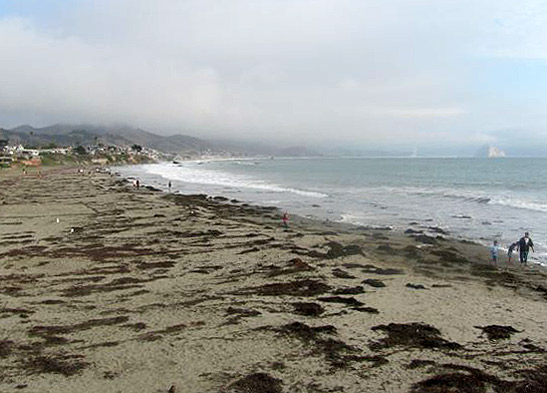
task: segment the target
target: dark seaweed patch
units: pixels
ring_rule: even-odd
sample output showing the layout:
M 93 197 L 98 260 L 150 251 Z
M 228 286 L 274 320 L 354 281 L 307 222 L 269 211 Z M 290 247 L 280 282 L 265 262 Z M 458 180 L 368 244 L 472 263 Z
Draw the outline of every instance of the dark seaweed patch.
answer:
M 423 234 L 415 234 L 410 236 L 413 238 L 414 238 L 415 241 L 425 244 L 429 244 L 434 245 L 438 243 L 436 238 Z
M 230 393 L 282 393 L 282 381 L 265 373 L 253 373 L 239 379 L 228 386 L 226 391 Z
M 370 267 L 373 265 L 367 265 L 360 263 L 345 263 L 341 265 L 344 266 L 346 268 L 354 269 L 355 268 L 365 268 L 365 269 Z
M 362 270 L 365 273 L 372 273 L 380 275 L 393 275 L 404 274 L 404 271 L 403 271 L 399 269 L 389 268 L 385 269 L 376 267 L 377 266 L 369 265 L 365 265 Z
M 440 337 L 440 331 L 434 327 L 425 324 L 417 323 L 402 324 L 394 323 L 387 325 L 379 325 L 371 328 L 375 331 L 384 331 L 388 336 L 370 345 L 371 349 L 379 349 L 388 348 L 396 346 L 402 346 L 410 348 L 418 348 L 431 349 L 435 348 L 453 350 L 461 349 L 461 345 L 446 340 Z
M 348 352 L 353 353 L 358 350 L 354 347 L 350 346 L 342 341 L 327 336 L 334 335 L 338 332 L 335 327 L 331 325 L 312 327 L 300 322 L 295 322 L 283 326 L 277 330 L 285 334 L 293 336 L 301 340 L 307 345 L 312 347 L 313 353 L 321 354 L 333 367 L 340 368 L 347 367 L 351 361 L 366 360 L 354 355 L 347 355 Z
M 63 295 L 67 297 L 77 297 L 91 295 L 89 294 L 100 292 L 110 292 L 129 289 L 140 288 L 144 287 L 138 283 L 142 283 L 147 282 L 151 280 L 143 280 L 135 279 L 129 277 L 117 279 L 112 282 L 104 284 L 77 285 L 63 290 Z
M 388 244 L 382 244 L 377 247 L 378 252 L 379 251 L 385 252 L 388 253 L 393 253 L 394 249 Z
M 59 355 L 38 356 L 32 357 L 24 362 L 24 369 L 30 374 L 52 373 L 56 374 L 60 374 L 68 377 L 80 373 L 89 364 L 82 360 L 83 356 L 79 355 L 57 354 Z
M 291 304 L 294 308 L 294 312 L 301 315 L 310 316 L 318 316 L 324 312 L 324 308 L 320 305 L 316 303 L 310 302 L 296 302 Z
M 331 290 L 330 286 L 318 280 L 304 279 L 306 280 L 300 280 L 282 283 L 275 283 L 267 284 L 257 287 L 248 288 L 243 290 L 243 293 L 253 293 L 265 296 L 279 296 L 283 295 L 304 296 L 314 296 L 325 293 Z
M 154 269 L 158 268 L 163 268 L 165 269 L 173 267 L 175 264 L 175 262 L 166 261 L 164 262 L 152 262 L 146 263 L 144 262 L 137 264 L 137 267 L 142 270 Z
M 9 356 L 12 352 L 14 346 L 14 342 L 10 340 L 0 340 L 0 358 L 4 358 Z
M 475 368 L 460 365 L 446 364 L 441 367 L 453 371 L 447 373 L 436 375 L 413 385 L 410 393 L 443 393 L 450 392 L 473 393 L 483 393 L 493 391 L 499 393 L 547 393 L 547 366 L 543 365 L 533 369 L 520 371 L 519 373 L 523 378 L 516 381 L 505 381 Z
M 89 329 L 100 326 L 109 326 L 126 322 L 130 319 L 126 316 L 121 316 L 117 317 L 100 319 L 94 319 L 84 322 L 72 325 L 35 326 L 28 331 L 30 335 L 38 336 L 43 338 L 54 337 L 58 334 L 68 334 Z
M 386 286 L 381 280 L 375 279 L 366 279 L 361 282 L 364 284 L 366 284 L 376 288 L 384 287 Z
M 413 359 L 406 367 L 406 368 L 410 369 L 414 369 L 423 368 L 429 366 L 435 365 L 435 362 L 430 360 Z
M 129 324 L 125 324 L 120 326 L 130 328 L 137 331 L 146 329 L 147 325 L 145 323 L 141 322 L 136 322 L 138 323 Z
M 302 339 L 308 340 L 317 338 L 320 333 L 335 334 L 337 331 L 335 327 L 331 325 L 327 325 L 315 327 L 311 327 L 303 323 L 299 322 L 295 322 L 282 326 L 279 330 L 282 332 L 293 334 L 297 336 Z
M 486 384 L 481 378 L 473 374 L 457 373 L 448 373 L 431 377 L 414 385 L 411 391 L 413 393 L 449 393 L 453 392 L 464 393 L 486 393 Z
M 262 314 L 258 311 L 250 309 L 232 307 L 228 307 L 227 311 L 226 309 L 226 314 L 230 317 L 227 323 L 236 323 L 241 319 L 243 318 L 257 316 Z
M 350 306 L 358 307 L 363 305 L 364 304 L 353 297 L 329 296 L 331 297 L 322 297 L 318 298 L 319 301 L 331 303 L 341 303 Z
M 363 286 L 356 286 L 354 287 L 347 287 L 339 288 L 333 291 L 334 294 L 339 295 L 353 295 L 365 293 Z
M 508 339 L 510 338 L 512 334 L 522 332 L 515 329 L 511 326 L 491 325 L 482 327 L 480 326 L 475 326 L 475 328 L 480 329 L 486 334 L 489 340 L 493 340 Z
M 268 277 L 272 277 L 289 274 L 307 271 L 313 271 L 314 269 L 312 266 L 298 258 L 292 258 L 288 263 L 286 268 L 278 268 L 274 267 L 274 270 L 268 274 Z
M 205 325 L 205 322 L 201 321 L 197 321 L 193 322 L 185 323 L 169 326 L 163 329 L 152 331 L 142 334 L 138 337 L 138 340 L 145 341 L 156 341 L 162 339 L 163 335 L 167 334 L 171 335 L 176 334 L 191 327 L 197 327 Z
M 334 259 L 347 256 L 356 255 L 362 255 L 363 253 L 361 247 L 356 245 L 352 245 L 344 246 L 337 242 L 331 242 L 325 244 L 329 249 L 326 254 L 327 259 Z
M 368 313 L 373 314 L 379 314 L 379 310 L 375 308 L 371 307 L 361 306 L 357 307 L 352 308 L 356 311 Z
M 537 367 L 533 369 L 523 371 L 519 374 L 523 375 L 524 379 L 513 384 L 512 389 L 507 391 L 510 393 L 547 393 L 547 365 L 543 365 Z
M 423 289 L 427 289 L 424 285 L 420 284 L 407 283 L 406 286 L 407 287 L 409 288 L 418 290 Z
M 345 279 L 352 279 L 356 278 L 356 277 L 345 271 L 337 268 L 332 271 L 334 277 Z

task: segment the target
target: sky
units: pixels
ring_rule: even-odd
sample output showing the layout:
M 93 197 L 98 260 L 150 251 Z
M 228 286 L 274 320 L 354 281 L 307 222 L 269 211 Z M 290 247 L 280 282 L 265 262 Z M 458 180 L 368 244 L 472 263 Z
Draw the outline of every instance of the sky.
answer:
M 205 138 L 242 139 L 281 143 L 370 148 L 469 151 L 490 143 L 516 155 L 547 155 L 547 2 L 530 0 L 290 0 L 0 0 L 0 126 L 8 128 L 22 124 L 42 126 L 58 123 L 128 124 L 163 134 L 183 133 Z

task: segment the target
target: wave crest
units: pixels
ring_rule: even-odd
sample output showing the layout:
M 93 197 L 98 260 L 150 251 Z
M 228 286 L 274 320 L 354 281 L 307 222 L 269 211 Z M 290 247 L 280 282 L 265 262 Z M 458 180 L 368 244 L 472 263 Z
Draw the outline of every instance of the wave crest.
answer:
M 317 198 L 325 198 L 329 196 L 320 192 L 313 191 L 281 186 L 252 178 L 247 176 L 200 168 L 190 166 L 167 164 L 154 164 L 142 166 L 147 173 L 161 176 L 166 179 L 180 181 L 188 183 L 236 188 L 244 188 L 257 190 L 261 190 L 267 192 L 281 193 L 286 192 L 308 197 Z

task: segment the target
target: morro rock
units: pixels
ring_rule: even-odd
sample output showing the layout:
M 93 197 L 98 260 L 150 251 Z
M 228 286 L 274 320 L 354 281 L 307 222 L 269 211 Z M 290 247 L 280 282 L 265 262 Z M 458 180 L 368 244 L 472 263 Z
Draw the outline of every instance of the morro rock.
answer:
M 504 157 L 506 156 L 505 152 L 498 148 L 493 146 L 485 145 L 475 154 L 475 157 L 480 158 L 485 158 L 483 157 L 492 158 Z

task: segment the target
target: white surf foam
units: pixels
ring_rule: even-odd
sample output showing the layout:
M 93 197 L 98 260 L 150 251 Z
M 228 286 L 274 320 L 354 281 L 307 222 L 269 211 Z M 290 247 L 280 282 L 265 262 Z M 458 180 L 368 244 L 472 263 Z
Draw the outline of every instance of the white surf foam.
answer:
M 433 197 L 443 198 L 481 204 L 498 205 L 541 212 L 547 212 L 547 199 L 544 201 L 536 200 L 532 200 L 506 192 L 502 195 L 492 193 L 488 193 L 477 190 L 458 190 L 450 188 L 427 188 L 407 186 L 405 187 L 389 187 L 367 188 L 359 188 L 352 191 L 356 194 L 361 194 L 374 193 L 379 194 L 383 193 L 401 195 Z
M 195 184 L 218 186 L 228 187 L 237 189 L 244 188 L 276 193 L 291 193 L 303 196 L 315 198 L 326 198 L 328 195 L 318 192 L 287 187 L 283 187 L 278 185 L 255 179 L 249 176 L 234 174 L 203 168 L 199 166 L 191 164 L 182 165 L 166 164 L 152 164 L 142 166 L 143 170 L 150 174 L 157 175 L 169 180 L 178 181 Z
M 525 200 L 516 198 L 495 197 L 491 199 L 490 203 L 500 205 L 522 209 L 524 209 L 542 212 L 547 212 L 547 203 L 543 203 L 539 202 Z

